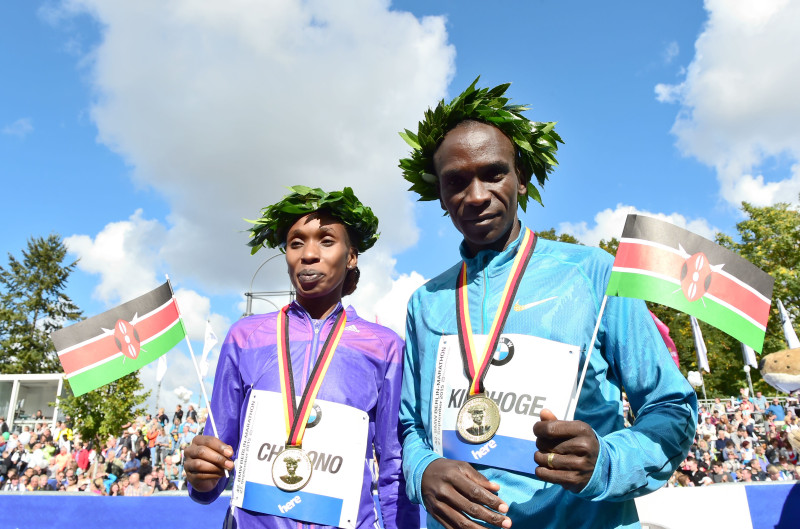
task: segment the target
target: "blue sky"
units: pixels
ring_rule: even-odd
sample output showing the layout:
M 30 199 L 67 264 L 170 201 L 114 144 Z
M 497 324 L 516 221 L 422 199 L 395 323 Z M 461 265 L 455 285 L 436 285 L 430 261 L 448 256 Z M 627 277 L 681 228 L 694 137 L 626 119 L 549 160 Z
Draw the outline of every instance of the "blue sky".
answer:
M 800 6 L 788 1 L 563 2 L 383 1 L 140 1 L 136 2 L 0 0 L 0 175 L 3 199 L 0 209 L 0 252 L 18 255 L 29 237 L 60 233 L 80 263 L 67 291 L 88 317 L 155 287 L 169 273 L 198 353 L 202 348 L 203 322 L 209 317 L 220 338 L 244 310 L 244 295 L 257 267 L 272 254 L 264 251 L 250 258 L 242 221 L 281 196 L 286 186 L 301 183 L 328 188 L 350 185 L 381 219 L 382 241 L 361 258 L 362 283 L 350 302 L 364 315 L 401 330 L 407 297 L 417 285 L 456 262 L 459 237 L 436 203 L 416 203 L 395 164 L 408 150 L 396 131 L 415 127 L 425 108 L 458 93 L 479 74 L 483 86 L 510 82 L 512 102 L 530 104 L 530 119 L 555 122 L 566 143 L 559 151 L 560 164 L 543 191 L 544 208 L 531 204 L 523 219 L 533 228 L 567 230 L 589 245 L 619 234 L 625 214 L 632 210 L 657 214 L 708 237 L 718 230 L 733 233 L 742 199 L 761 205 L 796 200 L 800 191 L 800 56 L 787 50 L 800 49 Z M 183 345 L 167 355 L 171 366 L 162 388 L 162 404 L 174 406 L 173 388 L 183 384 L 199 394 Z M 256 290 L 287 289 L 285 270 L 278 257 L 262 269 L 253 282 Z M 154 366 L 141 372 L 146 385 L 154 384 Z M 270 311 L 270 305 L 256 302 L 256 311 Z

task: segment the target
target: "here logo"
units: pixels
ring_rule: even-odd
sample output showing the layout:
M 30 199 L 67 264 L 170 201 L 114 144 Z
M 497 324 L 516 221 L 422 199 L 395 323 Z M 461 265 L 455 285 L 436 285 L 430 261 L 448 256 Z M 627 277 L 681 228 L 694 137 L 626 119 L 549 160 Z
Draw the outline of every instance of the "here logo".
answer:
M 278 507 L 281 513 L 286 513 L 292 509 L 298 504 L 301 503 L 301 499 L 299 496 L 295 496 L 295 497 L 285 504 L 279 504 Z
M 475 460 L 479 460 L 483 457 L 490 453 L 491 450 L 497 447 L 495 440 L 491 440 L 483 445 L 480 449 L 476 450 L 472 450 L 471 453 Z

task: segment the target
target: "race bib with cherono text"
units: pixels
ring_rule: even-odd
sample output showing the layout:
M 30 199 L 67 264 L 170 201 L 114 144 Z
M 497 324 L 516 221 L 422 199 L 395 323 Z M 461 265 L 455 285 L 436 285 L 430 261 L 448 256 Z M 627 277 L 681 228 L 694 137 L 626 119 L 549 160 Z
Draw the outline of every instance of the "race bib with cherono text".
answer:
M 342 404 L 316 399 L 306 427 L 302 447 L 311 465 L 299 465 L 280 461 L 286 438 L 286 434 L 280 392 L 253 390 L 250 395 L 236 465 L 236 475 L 232 495 L 232 504 L 240 508 L 316 524 L 352 528 L 356 526 L 365 469 L 369 418 L 364 411 Z M 276 486 L 274 479 L 282 479 L 288 484 L 307 477 L 306 473 L 311 474 L 308 483 L 300 490 L 285 492 Z

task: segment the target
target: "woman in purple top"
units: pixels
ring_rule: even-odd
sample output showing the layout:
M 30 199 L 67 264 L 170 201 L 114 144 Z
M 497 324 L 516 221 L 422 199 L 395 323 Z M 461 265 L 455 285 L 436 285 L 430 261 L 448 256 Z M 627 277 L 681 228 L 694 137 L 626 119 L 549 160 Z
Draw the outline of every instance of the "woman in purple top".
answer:
M 358 254 L 370 248 L 377 239 L 377 220 L 369 209 L 360 203 L 350 188 L 331 193 L 296 185 L 283 200 L 262 210 L 262 216 L 251 230 L 253 254 L 262 246 L 279 247 L 285 252 L 290 279 L 296 291 L 296 300 L 287 307 L 289 347 L 295 393 L 298 399 L 306 386 L 314 364 L 341 311 L 346 310 L 346 324 L 316 398 L 320 400 L 345 404 L 366 413 L 369 419 L 366 457 L 374 453 L 378 463 L 377 490 L 384 527 L 410 528 L 419 526 L 418 508 L 407 500 L 401 465 L 401 443 L 397 432 L 404 346 L 403 340 L 391 330 L 360 318 L 352 307 L 344 308 L 340 298 L 355 291 L 359 276 Z M 219 437 L 197 436 L 186 450 L 185 468 L 191 497 L 202 504 L 214 501 L 233 478 L 234 463 L 243 448 L 240 444 L 248 400 L 253 390 L 281 393 L 278 363 L 277 312 L 241 319 L 231 327 L 221 349 L 211 401 L 211 407 Z M 232 506 L 226 520 L 226 527 L 298 529 L 304 523 L 290 518 L 291 510 L 283 516 L 274 516 Z M 360 528 L 377 527 L 378 520 L 371 489 L 372 475 L 365 456 L 358 514 L 354 526 Z M 340 431 L 344 438 L 352 433 Z

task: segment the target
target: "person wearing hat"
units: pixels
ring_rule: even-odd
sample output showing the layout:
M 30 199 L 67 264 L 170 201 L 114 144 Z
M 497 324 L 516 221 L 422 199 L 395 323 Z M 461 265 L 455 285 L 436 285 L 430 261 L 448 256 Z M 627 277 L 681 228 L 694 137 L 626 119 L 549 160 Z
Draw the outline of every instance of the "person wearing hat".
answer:
M 215 501 L 229 482 L 235 480 L 234 494 L 243 485 L 241 505 L 229 508 L 225 527 L 297 529 L 299 521 L 321 527 L 340 524 L 319 521 L 324 513 L 318 488 L 322 482 L 336 485 L 324 494 L 358 506 L 350 523 L 357 528 L 374 528 L 378 521 L 371 490 L 372 476 L 365 454 L 374 452 L 378 463 L 377 490 L 384 527 L 413 528 L 419 525 L 419 509 L 407 500 L 401 466 L 398 420 L 404 342 L 395 332 L 359 317 L 352 307 L 344 308 L 341 298 L 354 292 L 359 280 L 358 257 L 378 240 L 378 220 L 347 186 L 340 192 L 295 185 L 288 196 L 263 210 L 251 231 L 252 254 L 263 246 L 284 251 L 290 280 L 296 291 L 296 299 L 277 312 L 246 317 L 233 324 L 221 348 L 211 400 L 211 418 L 215 421 L 203 434 L 195 437 L 186 451 L 185 469 L 191 498 L 200 503 Z
M 532 201 L 541 201 L 535 181 L 541 186 L 554 166 L 559 137 L 552 122 L 533 122 L 523 116 L 524 106 L 508 104 L 507 84 L 491 88 L 477 88 L 477 79 L 464 92 L 426 112 L 415 133 L 406 129 L 401 135 L 413 151 L 399 162 L 403 175 L 423 201 L 437 201 L 463 238 L 460 262 L 420 287 L 409 299 L 401 418 L 404 440 L 403 462 L 409 497 L 427 508 L 429 528 L 477 529 L 482 526 L 558 528 L 567 527 L 640 527 L 633 499 L 663 486 L 687 454 L 697 427 L 697 396 L 675 365 L 643 301 L 609 296 L 596 341 L 591 342 L 614 259 L 600 249 L 545 240 L 533 233 L 517 213 Z M 585 361 L 590 350 L 589 372 L 578 398 L 574 420 L 560 420 L 544 405 L 520 404 L 521 394 L 532 400 L 539 393 L 524 377 L 535 371 L 564 381 L 549 386 L 550 394 L 568 393 L 578 380 L 577 368 L 557 369 L 554 362 L 566 357 Z M 488 399 L 500 408 L 499 431 L 507 424 L 521 425 L 518 430 L 475 442 L 462 435 L 463 422 L 441 434 L 469 406 L 457 397 L 468 394 L 470 399 Z M 625 429 L 621 395 L 624 386 L 636 421 Z M 495 386 L 483 388 L 483 373 Z M 472 450 L 457 444 L 460 438 L 472 444 Z M 437 388 L 454 388 L 443 396 Z

